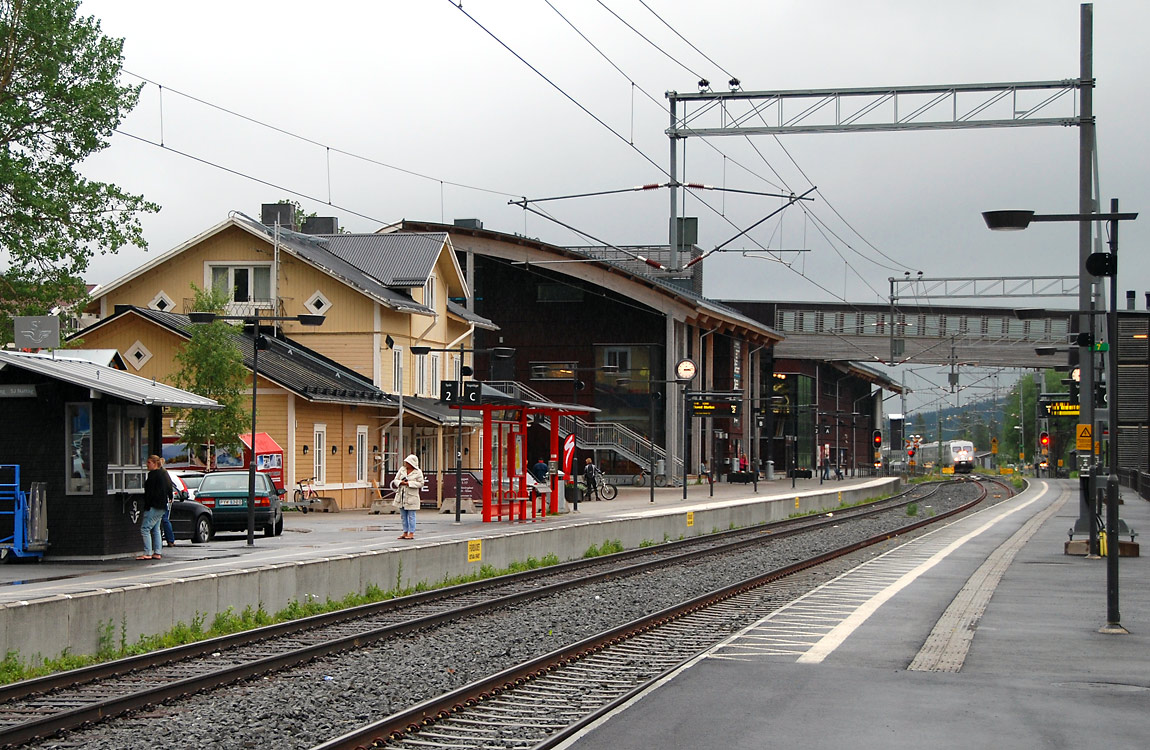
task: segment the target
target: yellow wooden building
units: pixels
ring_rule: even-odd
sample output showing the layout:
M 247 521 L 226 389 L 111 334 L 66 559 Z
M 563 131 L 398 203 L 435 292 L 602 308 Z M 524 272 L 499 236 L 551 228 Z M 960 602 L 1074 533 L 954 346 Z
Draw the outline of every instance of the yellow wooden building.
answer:
M 440 381 L 458 379 L 460 366 L 470 363 L 471 338 L 477 328 L 496 330 L 495 324 L 452 301 L 470 294 L 447 233 L 344 234 L 337 231 L 334 220 L 320 220 L 321 235 L 291 232 L 290 205 L 266 205 L 260 222 L 237 212 L 210 229 L 114 281 L 94 289 L 78 335 L 84 346 L 119 350 L 133 373 L 170 383 L 176 367 L 174 356 L 191 331 L 192 285 L 225 289 L 230 297 L 227 314 L 241 316 L 292 317 L 302 314 L 324 314 L 323 326 L 310 327 L 291 321 L 263 324 L 273 346 L 259 354 L 257 431 L 268 432 L 285 450 L 285 484 L 315 476 L 321 494 L 337 498 L 341 507 L 365 507 L 373 501 L 372 482 L 385 480 L 407 453 L 416 452 L 432 476 L 453 468 L 455 414 L 436 404 Z M 237 342 L 251 367 L 251 339 L 238 333 Z M 464 428 L 466 445 L 479 444 L 469 419 Z M 169 418 L 164 435 L 177 435 L 178 425 Z M 433 349 L 424 355 L 411 354 L 412 346 Z

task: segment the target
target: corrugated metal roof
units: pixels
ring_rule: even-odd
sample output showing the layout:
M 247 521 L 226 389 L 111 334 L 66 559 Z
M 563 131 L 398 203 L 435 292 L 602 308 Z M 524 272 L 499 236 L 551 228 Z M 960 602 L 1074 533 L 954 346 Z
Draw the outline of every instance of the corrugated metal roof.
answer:
M 490 320 L 484 317 L 478 315 L 468 310 L 464 307 L 454 302 L 447 300 L 447 309 L 449 313 L 457 316 L 465 321 L 474 325 L 479 328 L 490 330 L 500 330 L 500 327 Z
M 447 233 L 408 233 L 374 234 L 353 234 L 321 235 L 328 243 L 328 250 L 386 285 L 396 287 L 422 287 L 430 276 L 447 240 Z
M 374 386 L 370 380 L 297 343 L 265 334 L 268 349 L 261 349 L 259 356 L 259 375 L 309 400 L 349 404 L 395 405 L 395 401 L 387 394 Z M 103 326 L 125 314 L 135 314 L 150 320 L 186 338 L 190 338 L 194 326 L 186 315 L 182 315 L 131 307 L 95 324 L 91 328 Z M 251 334 L 236 328 L 233 337 L 247 367 L 251 368 L 254 359 Z
M 219 408 L 219 404 L 214 400 L 85 359 L 70 358 L 65 354 L 32 354 L 10 351 L 0 351 L 0 366 L 13 366 L 96 391 L 100 393 L 136 403 L 181 408 L 208 409 Z

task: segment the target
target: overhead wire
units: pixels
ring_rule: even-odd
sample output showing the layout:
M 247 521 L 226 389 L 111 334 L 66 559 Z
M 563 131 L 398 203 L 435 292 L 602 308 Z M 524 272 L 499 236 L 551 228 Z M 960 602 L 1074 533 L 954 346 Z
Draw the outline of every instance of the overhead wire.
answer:
M 131 71 L 123 70 L 126 74 L 157 87 L 161 92 L 165 90 L 207 107 L 314 146 L 351 158 L 422 179 L 450 186 L 507 197 L 516 197 L 515 193 L 477 186 L 443 179 L 388 163 L 327 144 L 212 102 L 161 84 L 155 80 Z M 161 122 L 164 115 L 161 101 Z

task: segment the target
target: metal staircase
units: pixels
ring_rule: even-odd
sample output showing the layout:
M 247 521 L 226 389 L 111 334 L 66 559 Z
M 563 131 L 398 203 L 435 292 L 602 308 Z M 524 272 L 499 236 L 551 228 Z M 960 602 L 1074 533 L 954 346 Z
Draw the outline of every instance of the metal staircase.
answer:
M 612 422 L 588 422 L 574 415 L 563 415 L 559 417 L 558 430 L 563 437 L 575 431 L 578 447 L 599 450 L 610 450 L 642 467 L 649 466 L 652 450 L 657 464 L 663 462 L 668 483 L 673 485 L 677 478 L 682 476 L 682 459 L 677 457 L 668 465 L 666 450 L 635 431 L 621 424 Z M 554 402 L 521 382 L 515 381 L 484 381 L 484 385 L 489 386 L 514 398 L 539 402 Z M 550 419 L 543 419 L 541 423 L 550 428 Z

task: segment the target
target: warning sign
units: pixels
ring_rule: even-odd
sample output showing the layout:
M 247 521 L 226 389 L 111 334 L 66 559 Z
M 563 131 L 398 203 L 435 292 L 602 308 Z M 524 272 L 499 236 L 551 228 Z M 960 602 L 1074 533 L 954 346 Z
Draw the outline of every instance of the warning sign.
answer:
M 468 554 L 468 562 L 482 562 L 482 540 L 468 540 L 467 546 Z
M 1093 438 L 1092 425 L 1088 424 L 1076 424 L 1076 451 L 1093 451 Z
M 998 440 L 996 437 L 992 437 L 990 442 L 992 454 L 998 454 Z

